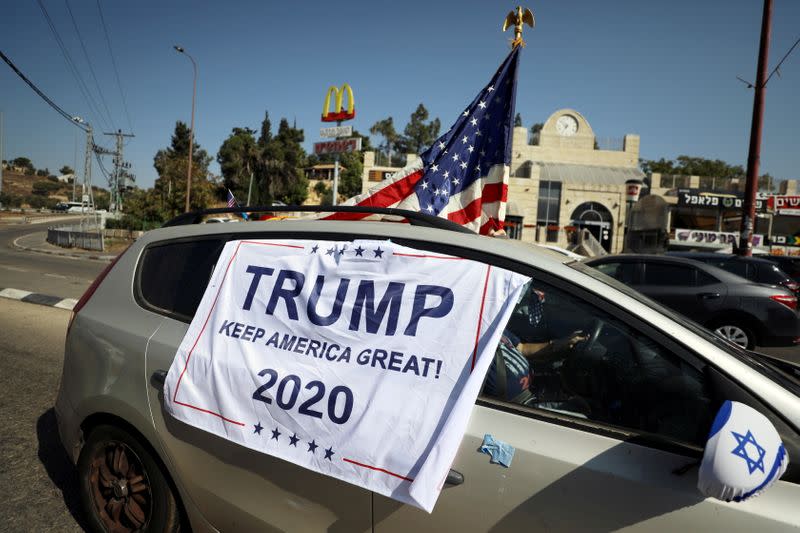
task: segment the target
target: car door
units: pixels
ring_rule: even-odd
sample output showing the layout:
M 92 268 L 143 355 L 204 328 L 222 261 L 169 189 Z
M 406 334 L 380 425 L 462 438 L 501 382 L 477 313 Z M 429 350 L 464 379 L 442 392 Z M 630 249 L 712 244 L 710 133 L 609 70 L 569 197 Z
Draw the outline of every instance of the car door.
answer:
M 272 530 L 295 531 L 368 531 L 371 527 L 371 495 L 369 491 L 311 471 L 270 456 L 256 452 L 177 421 L 164 411 L 162 394 L 163 378 L 170 366 L 204 291 L 225 240 L 215 238 L 158 243 L 147 248 L 140 259 L 135 290 L 137 301 L 146 309 L 165 317 L 149 340 L 146 355 L 146 374 L 148 378 L 148 397 L 152 420 L 171 471 L 178 476 L 190 497 L 212 525 L 222 531 L 263 531 Z M 264 431 L 264 439 L 270 439 L 270 432 Z
M 488 392 L 477 401 L 450 476 L 431 514 L 378 495 L 374 500 L 375 532 L 438 531 L 569 531 L 630 529 L 659 531 L 689 529 L 778 531 L 798 522 L 794 509 L 800 490 L 796 484 L 782 481 L 757 499 L 743 504 L 730 504 L 704 498 L 697 489 L 697 461 L 718 405 L 732 394 L 730 387 L 723 391 L 714 372 L 703 361 L 618 307 L 540 272 L 533 272 L 533 288 L 543 295 L 543 313 L 549 330 L 554 323 L 587 332 L 591 337 L 581 345 L 565 345 L 545 356 L 525 354 L 530 363 L 529 394 L 512 398 Z M 515 448 L 509 468 L 494 463 L 479 450 L 486 434 Z M 505 337 L 522 337 L 524 332 L 506 330 Z M 493 382 L 491 368 L 486 383 Z
M 704 313 L 702 309 L 703 298 L 699 296 L 699 292 L 696 287 L 696 269 L 689 265 L 664 261 L 648 260 L 642 262 L 642 276 L 639 284 L 632 285 L 633 288 L 694 320 L 702 322 Z

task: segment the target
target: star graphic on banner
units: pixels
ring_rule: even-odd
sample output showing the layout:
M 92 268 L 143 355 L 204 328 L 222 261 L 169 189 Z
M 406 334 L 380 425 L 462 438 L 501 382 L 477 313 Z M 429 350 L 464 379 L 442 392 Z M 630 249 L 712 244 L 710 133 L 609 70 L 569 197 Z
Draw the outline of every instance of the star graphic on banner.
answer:
M 469 140 L 467 136 L 465 136 L 467 135 L 463 136 L 462 141 L 463 144 L 466 144 L 468 141 Z
M 426 209 L 427 211 L 432 213 L 434 210 L 433 206 L 429 204 Z
M 318 252 L 317 251 L 319 247 L 318 245 L 314 245 L 311 250 L 312 255 L 313 254 Z
M 326 255 L 333 255 L 336 251 L 336 249 L 334 248 L 329 248 L 326 253 Z
M 300 440 L 295 433 L 293 435 L 289 437 L 290 439 L 290 445 L 295 447 L 297 446 L 297 442 Z
M 466 169 L 467 168 L 467 164 L 466 162 L 462 162 L 461 161 L 460 166 L 462 169 Z
M 492 85 L 487 88 L 487 92 L 490 92 L 494 91 L 494 86 Z
M 735 432 L 731 432 L 738 444 L 735 449 L 731 451 L 732 454 L 741 457 L 746 461 L 750 475 L 757 469 L 763 473 L 765 472 L 764 463 L 765 450 L 756 441 L 750 430 L 744 436 Z M 750 450 L 754 451 L 758 455 L 757 459 L 753 459 L 748 452 L 747 444 L 751 444 Z
M 382 256 L 382 255 L 384 251 L 379 248 L 378 248 L 374 250 L 375 258 L 383 257 Z
M 434 172 L 434 173 L 438 171 L 439 167 L 437 164 L 433 164 L 431 167 L 432 172 Z
M 454 178 L 452 181 L 453 185 L 456 186 L 460 183 L 460 180 L 458 178 Z
M 478 122 L 478 120 L 477 119 L 473 117 L 470 122 L 471 125 L 473 126 L 477 126 Z
M 485 109 L 486 107 L 486 102 L 484 101 L 480 101 L 478 105 L 481 109 Z
M 277 427 L 276 429 L 272 430 L 272 436 L 270 440 L 275 439 L 273 440 L 278 440 L 278 438 L 281 434 L 281 431 L 280 433 Z
M 356 256 L 362 256 L 363 258 L 363 252 L 366 250 L 360 246 L 358 246 L 358 247 L 354 249 Z
M 463 116 L 466 117 L 469 115 L 469 111 L 468 109 L 463 112 Z
M 327 449 L 325 449 L 325 454 L 324 458 L 330 460 L 328 461 L 332 461 L 331 457 L 336 453 L 332 450 L 332 447 L 331 447 Z
M 454 153 L 452 156 L 453 161 L 458 161 L 459 159 L 459 155 L 458 153 Z
M 316 449 L 318 446 L 313 439 L 312 441 L 308 443 L 308 451 L 314 454 Z
M 475 146 L 471 145 L 468 148 L 468 150 L 471 154 L 474 150 L 474 147 Z
M 254 426 L 254 433 L 255 433 L 260 435 L 263 428 L 260 424 L 260 422 L 259 422 L 255 425 Z
M 439 149 L 444 149 L 446 146 L 444 142 L 440 141 L 438 147 L 439 145 Z
M 429 186 L 429 184 L 427 180 L 425 180 L 424 182 L 423 180 L 422 186 L 423 190 L 427 190 Z

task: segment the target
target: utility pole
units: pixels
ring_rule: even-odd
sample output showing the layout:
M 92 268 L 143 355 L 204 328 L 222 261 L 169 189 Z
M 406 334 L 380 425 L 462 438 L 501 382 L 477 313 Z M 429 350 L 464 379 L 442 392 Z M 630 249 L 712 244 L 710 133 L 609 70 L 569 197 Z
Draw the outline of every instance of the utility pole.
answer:
M 3 171 L 4 167 L 3 150 L 3 114 L 0 110 L 0 193 L 2 193 Z M 2 208 L 2 199 L 0 199 L 0 208 Z
M 92 166 L 91 162 L 92 154 L 94 150 L 93 133 L 92 125 L 87 123 L 86 126 L 87 139 L 86 143 L 85 156 L 84 177 L 83 181 L 81 202 L 82 204 L 82 213 L 94 212 L 94 204 L 91 177 L 91 170 Z
M 756 195 L 758 188 L 758 177 L 760 158 L 760 147 L 762 134 L 765 93 L 767 76 L 769 43 L 771 35 L 772 0 L 764 0 L 756 83 L 754 87 L 754 98 L 747 168 L 746 187 L 743 206 L 739 245 L 737 253 L 742 256 L 752 256 L 752 239 L 755 223 Z
M 104 135 L 113 136 L 116 138 L 116 149 L 113 153 L 107 150 L 98 149 L 98 153 L 112 155 L 112 159 L 114 166 L 114 170 L 109 180 L 109 185 L 111 197 L 112 212 L 118 213 L 122 211 L 123 194 L 126 179 L 135 179 L 126 169 L 130 168 L 130 163 L 125 162 L 123 158 L 123 141 L 125 137 L 134 137 L 134 134 L 124 134 L 121 129 L 113 133 L 104 132 Z

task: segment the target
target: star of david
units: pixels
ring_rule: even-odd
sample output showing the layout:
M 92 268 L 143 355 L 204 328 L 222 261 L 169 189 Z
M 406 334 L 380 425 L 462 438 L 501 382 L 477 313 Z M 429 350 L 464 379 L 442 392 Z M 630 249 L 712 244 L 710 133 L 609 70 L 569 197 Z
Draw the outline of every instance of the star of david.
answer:
M 732 431 L 732 434 L 738 443 L 735 449 L 731 451 L 732 454 L 741 457 L 746 461 L 750 475 L 757 469 L 764 473 L 765 471 L 764 462 L 765 450 L 756 441 L 750 430 L 748 430 L 745 436 Z M 758 455 L 757 459 L 751 458 L 746 447 L 748 444 L 752 444 Z

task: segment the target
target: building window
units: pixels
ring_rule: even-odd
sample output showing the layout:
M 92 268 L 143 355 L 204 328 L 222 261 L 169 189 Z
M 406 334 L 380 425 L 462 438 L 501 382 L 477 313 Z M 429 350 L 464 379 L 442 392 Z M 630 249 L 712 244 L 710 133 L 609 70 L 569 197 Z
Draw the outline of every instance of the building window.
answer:
M 523 216 L 506 215 L 505 219 L 504 228 L 509 238 L 512 239 L 521 240 L 522 236 L 523 224 Z
M 557 242 L 558 238 L 560 209 L 560 202 L 562 185 L 560 181 L 540 181 L 537 214 L 537 226 L 546 229 L 546 242 Z

